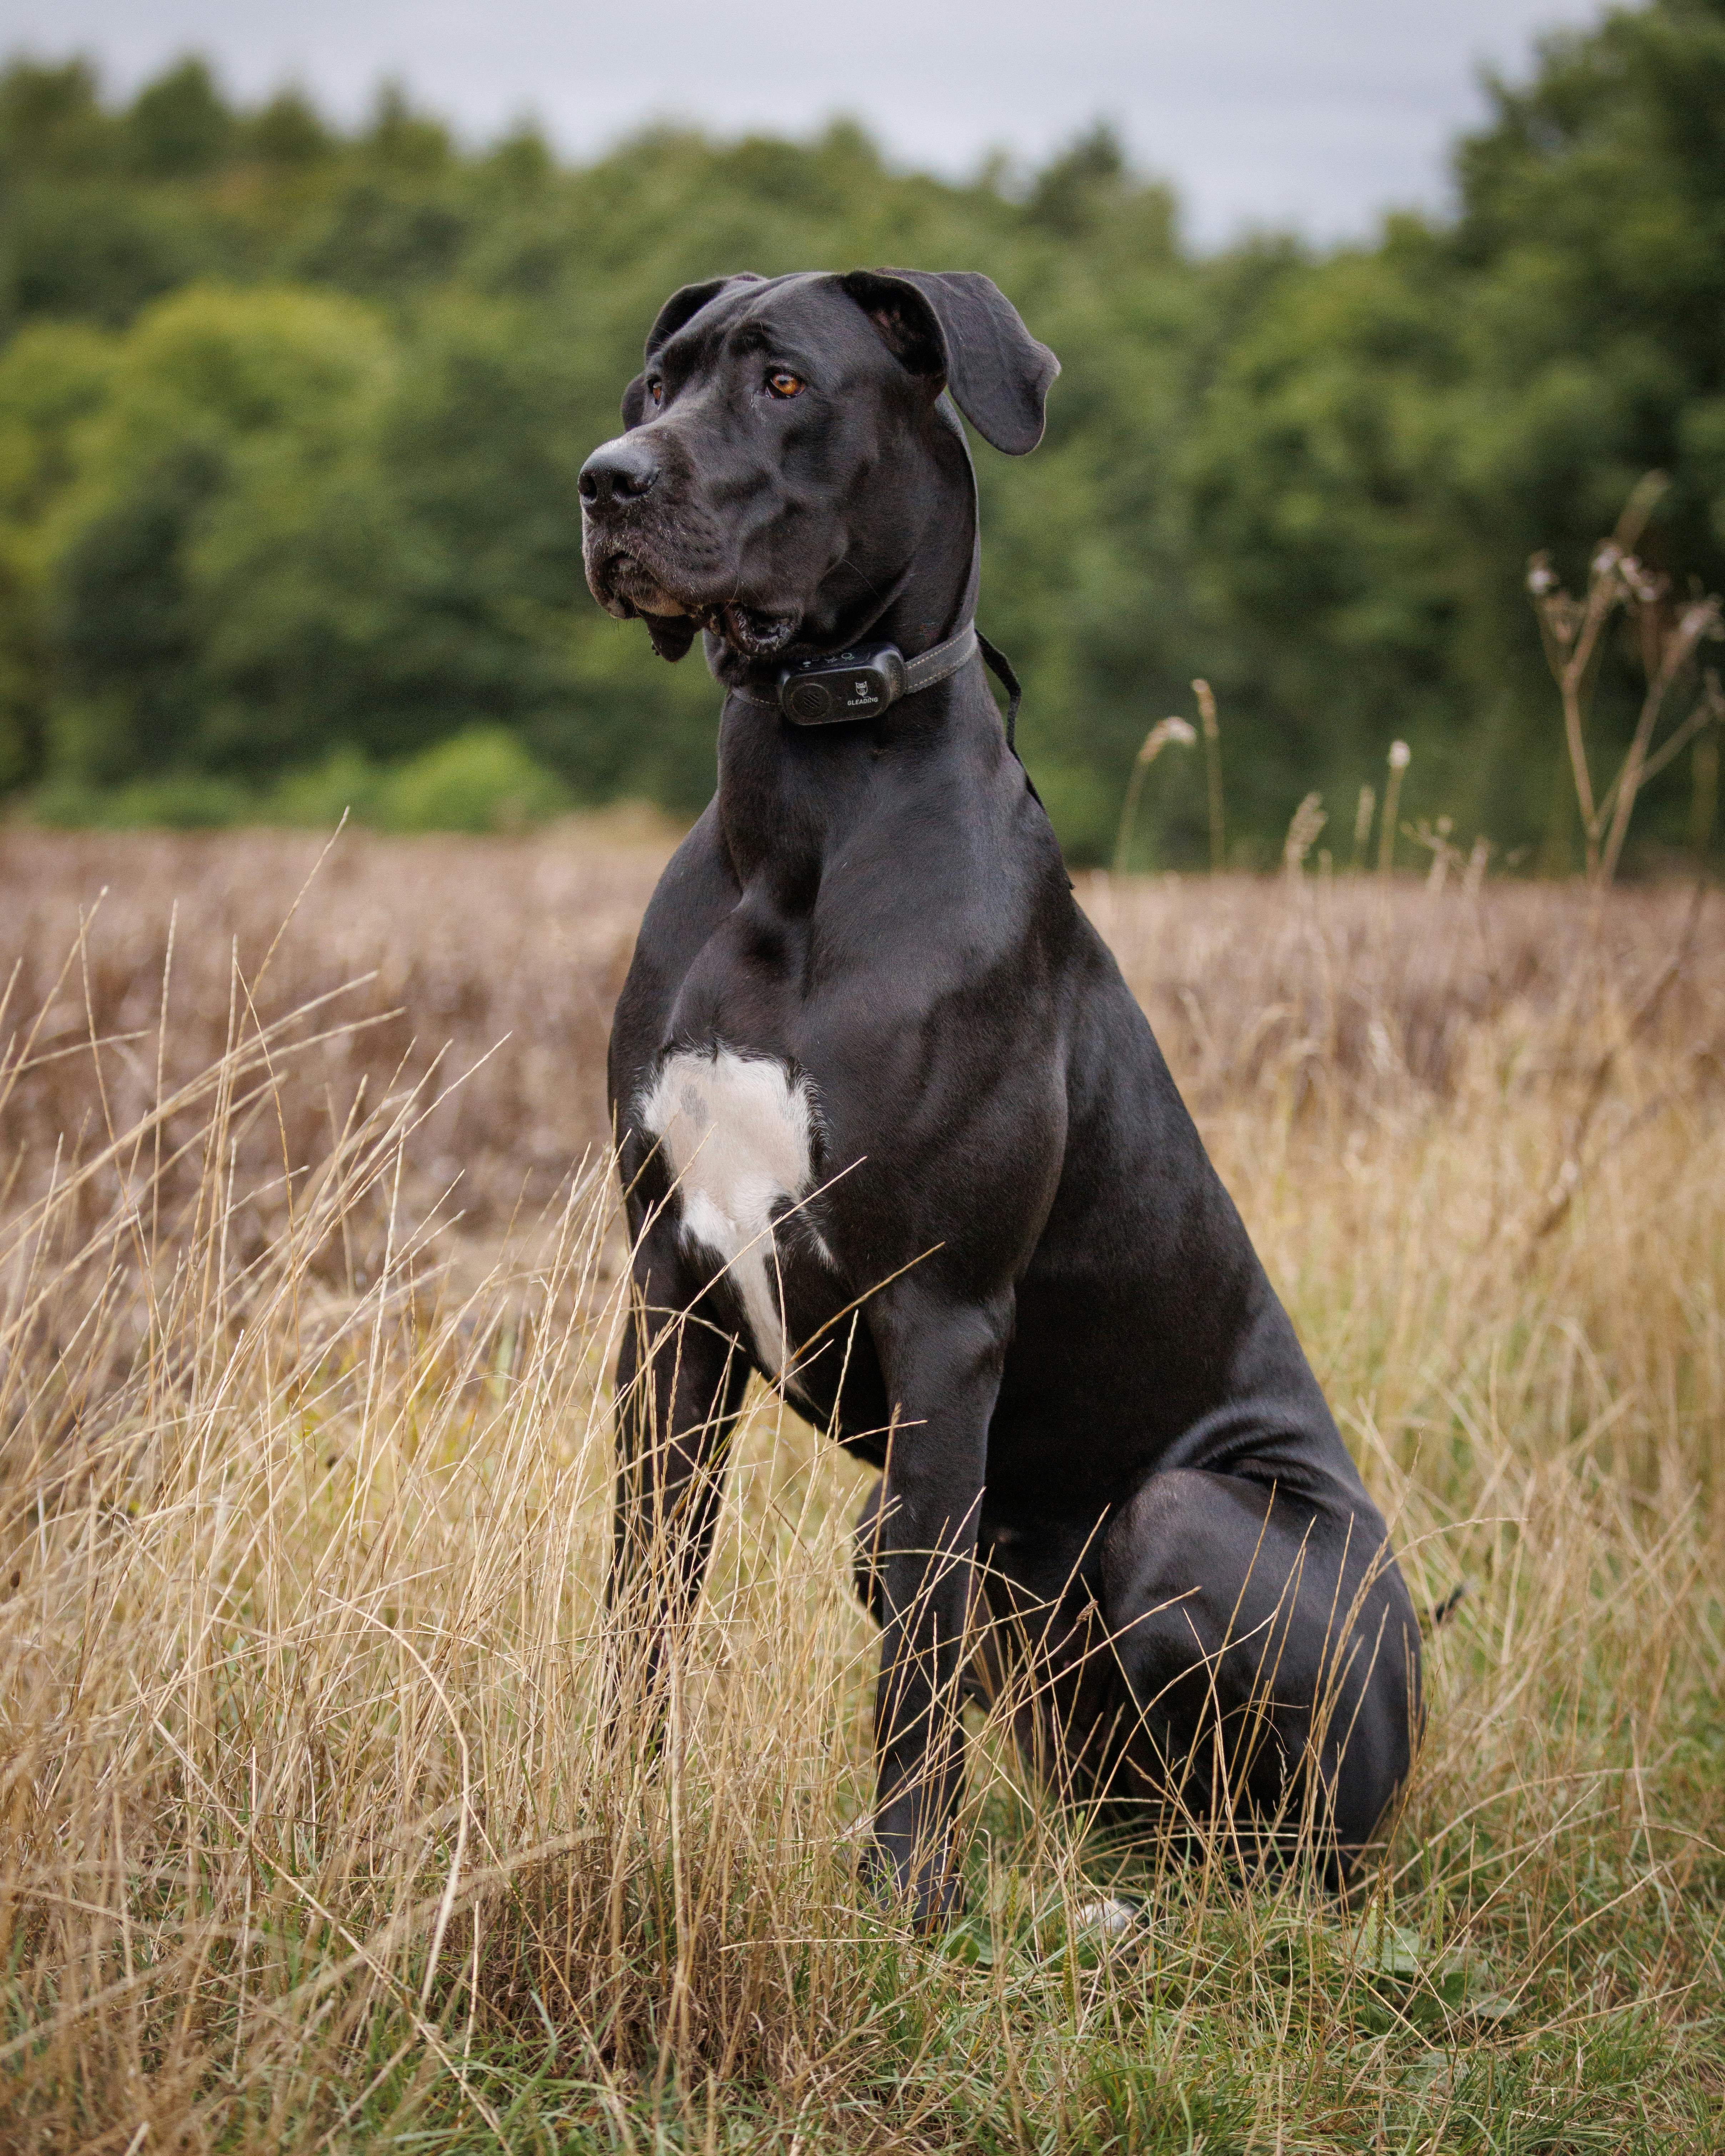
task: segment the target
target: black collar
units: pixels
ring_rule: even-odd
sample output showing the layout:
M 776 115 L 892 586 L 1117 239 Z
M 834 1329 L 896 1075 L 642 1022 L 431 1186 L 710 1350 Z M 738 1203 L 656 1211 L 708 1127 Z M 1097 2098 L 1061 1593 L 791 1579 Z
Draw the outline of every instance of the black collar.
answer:
M 906 660 L 894 644 L 870 644 L 798 662 L 781 670 L 775 692 L 769 696 L 747 685 L 732 685 L 728 693 L 759 707 L 778 711 L 794 723 L 809 726 L 858 722 L 880 716 L 897 701 L 933 686 L 960 671 L 978 651 L 1007 690 L 1009 701 L 1004 730 L 1009 747 L 1014 747 L 1015 721 L 1022 695 L 1018 679 L 1006 658 L 968 621 L 950 638 L 914 659 Z

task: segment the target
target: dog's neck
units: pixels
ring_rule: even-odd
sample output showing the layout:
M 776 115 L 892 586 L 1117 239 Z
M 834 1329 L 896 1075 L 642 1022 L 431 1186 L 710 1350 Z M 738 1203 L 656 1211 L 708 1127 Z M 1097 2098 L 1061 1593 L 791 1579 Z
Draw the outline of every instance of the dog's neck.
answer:
M 937 407 L 916 465 L 893 489 L 874 544 L 855 537 L 822 585 L 818 598 L 793 644 L 768 660 L 750 659 L 709 633 L 704 643 L 710 670 L 728 690 L 737 687 L 774 702 L 782 667 L 793 660 L 827 656 L 865 644 L 891 644 L 910 661 L 945 641 L 973 617 L 979 570 L 979 517 L 975 476 L 965 438 L 956 418 Z
M 974 490 L 968 499 L 944 499 L 928 518 L 896 577 L 872 586 L 864 598 L 862 612 L 874 613 L 865 627 L 842 639 L 843 644 L 866 641 L 893 644 L 906 660 L 913 660 L 950 638 L 974 615 L 979 571 Z M 884 590 L 887 597 L 882 607 L 877 593 Z
M 823 856 L 875 809 L 877 781 L 903 754 L 922 754 L 973 732 L 1006 750 L 995 706 L 983 680 L 979 658 L 957 674 L 901 698 L 878 720 L 801 728 L 777 708 L 779 667 L 791 658 L 828 654 L 862 643 L 893 643 L 908 661 L 943 643 L 973 618 L 979 569 L 978 496 L 968 445 L 956 418 L 937 408 L 925 449 L 878 519 L 879 547 L 856 547 L 824 585 L 814 631 L 767 665 L 709 646 L 709 665 L 727 689 L 745 688 L 747 696 L 727 694 L 720 728 L 717 812 L 735 871 L 747 883 L 765 871 L 781 899 L 795 911 L 819 886 Z
M 951 761 L 953 770 L 931 787 L 928 800 L 962 814 L 958 771 L 976 759 L 1009 755 L 995 706 L 976 657 L 959 673 L 901 698 L 877 720 L 800 727 L 755 692 L 726 696 L 720 729 L 716 810 L 726 847 L 740 883 L 765 885 L 787 914 L 805 913 L 819 890 L 824 865 L 898 789 L 880 790 L 899 769 Z M 934 647 L 969 619 L 975 601 L 973 524 L 968 516 L 952 518 L 941 543 L 923 547 L 869 630 L 870 640 L 894 641 L 909 659 Z

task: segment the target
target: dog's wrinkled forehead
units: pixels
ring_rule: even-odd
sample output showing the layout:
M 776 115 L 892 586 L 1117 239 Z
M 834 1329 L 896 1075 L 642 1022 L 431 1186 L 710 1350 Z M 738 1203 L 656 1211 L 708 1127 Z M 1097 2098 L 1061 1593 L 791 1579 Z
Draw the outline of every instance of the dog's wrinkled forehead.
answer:
M 976 273 L 883 270 L 800 273 L 770 280 L 743 274 L 685 287 L 665 302 L 645 342 L 645 366 L 625 394 L 623 415 L 632 428 L 647 416 L 647 383 L 671 385 L 753 353 L 844 388 L 865 372 L 882 385 L 916 383 L 927 396 L 944 390 L 986 440 L 1010 454 L 1024 454 L 1041 439 L 1047 392 L 1060 369 L 1054 354 L 1031 336 L 1014 308 L 989 279 Z
M 647 343 L 646 370 L 678 383 L 733 360 L 766 357 L 818 376 L 851 377 L 860 368 L 876 372 L 884 382 L 900 371 L 877 329 L 834 275 L 803 273 L 769 280 L 739 277 L 726 281 L 681 322 L 662 331 L 663 315 Z

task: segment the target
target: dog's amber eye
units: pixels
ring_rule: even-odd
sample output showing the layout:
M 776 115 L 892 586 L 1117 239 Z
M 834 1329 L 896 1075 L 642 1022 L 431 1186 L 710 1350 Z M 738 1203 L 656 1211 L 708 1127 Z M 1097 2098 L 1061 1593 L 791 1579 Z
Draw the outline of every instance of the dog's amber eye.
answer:
M 767 385 L 769 393 L 778 399 L 788 399 L 800 393 L 805 385 L 801 377 L 786 370 L 777 370 L 768 376 Z
M 663 381 L 656 378 L 649 382 L 647 386 L 648 395 L 653 406 L 656 409 L 663 406 L 665 392 Z

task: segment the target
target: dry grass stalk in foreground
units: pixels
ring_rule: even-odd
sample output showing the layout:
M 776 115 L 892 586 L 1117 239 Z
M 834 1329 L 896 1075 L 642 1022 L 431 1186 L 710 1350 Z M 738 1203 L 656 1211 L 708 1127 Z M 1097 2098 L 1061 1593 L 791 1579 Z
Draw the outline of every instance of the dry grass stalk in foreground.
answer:
M 532 1256 L 447 1267 L 418 1155 L 448 1127 L 466 1056 L 355 1103 L 331 1079 L 326 1014 L 269 1016 L 321 980 L 285 939 L 256 1001 L 223 990 L 208 1075 L 157 1103 L 155 1034 L 46 1066 L 86 1134 L 15 1186 L 0 1278 L 0 1454 L 8 1539 L 0 1578 L 0 2145 L 35 2148 L 1688 2148 L 1715 2146 L 1725 2015 L 1725 1721 L 1720 1704 L 1725 1511 L 1725 1132 L 1719 1111 L 1725 982 L 1705 933 L 1654 1019 L 1630 1036 L 1632 1014 L 1682 930 L 1683 901 L 1493 892 L 1477 903 L 1239 885 L 1087 892 L 1159 1022 L 1215 1149 L 1429 1602 L 1465 1577 L 1472 1590 L 1430 1649 L 1431 1734 L 1392 1856 L 1361 1908 L 1340 1912 L 1294 1874 L 1245 1889 L 1224 1858 L 1163 1868 L 1107 1849 L 1028 1791 L 997 1730 L 983 1732 L 968 1818 L 972 1916 L 937 1951 L 911 1945 L 855 1892 L 875 1643 L 850 1593 L 846 1530 L 865 1477 L 762 1394 L 738 1441 L 713 1583 L 683 1651 L 663 1767 L 598 1717 L 610 1453 L 605 1378 L 619 1324 L 612 1195 L 600 1166 L 574 1173 Z M 1602 1053 L 1610 1073 L 1559 1218 L 1540 1232 Z M 1144 1907 L 1113 1942 L 1072 1922 L 1101 1883 Z M 182 906 L 175 976 L 223 976 Z M 431 972 L 436 942 L 390 958 Z

